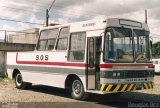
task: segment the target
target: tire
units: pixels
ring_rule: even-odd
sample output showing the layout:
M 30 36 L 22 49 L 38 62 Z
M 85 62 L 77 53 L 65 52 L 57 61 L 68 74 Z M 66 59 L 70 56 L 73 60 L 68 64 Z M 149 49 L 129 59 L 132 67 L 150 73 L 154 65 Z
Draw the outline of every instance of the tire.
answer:
M 17 74 L 16 74 L 15 78 L 15 82 L 16 88 L 21 89 L 25 89 L 31 86 L 33 84 L 29 83 L 23 82 L 23 79 L 21 74 L 19 73 Z
M 118 97 L 122 95 L 124 93 L 122 92 L 119 92 L 115 93 L 111 93 L 111 96 L 116 97 Z
M 79 79 L 74 79 L 71 84 L 70 87 L 70 93 L 72 98 L 78 100 L 83 100 L 87 99 L 87 98 L 89 94 L 89 93 L 84 92 L 84 87 L 82 83 Z

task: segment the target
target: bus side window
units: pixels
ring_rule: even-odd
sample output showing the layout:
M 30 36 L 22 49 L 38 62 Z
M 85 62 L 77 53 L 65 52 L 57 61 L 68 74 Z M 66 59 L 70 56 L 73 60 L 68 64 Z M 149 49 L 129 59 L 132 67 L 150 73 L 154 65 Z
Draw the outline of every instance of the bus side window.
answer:
M 60 32 L 60 34 L 57 41 L 57 50 L 67 50 L 68 43 L 69 31 L 69 27 L 64 27 L 66 28 L 62 28 Z
M 42 51 L 47 50 L 53 50 L 56 40 L 56 38 L 58 35 L 59 30 L 56 28 L 57 29 L 53 29 L 45 30 L 41 31 L 40 37 L 38 42 L 37 49 L 38 50 Z
M 71 61 L 83 61 L 84 59 L 85 48 L 86 38 L 86 34 L 83 32 L 79 32 L 81 33 L 72 33 L 70 39 L 70 44 L 69 49 L 68 60 Z

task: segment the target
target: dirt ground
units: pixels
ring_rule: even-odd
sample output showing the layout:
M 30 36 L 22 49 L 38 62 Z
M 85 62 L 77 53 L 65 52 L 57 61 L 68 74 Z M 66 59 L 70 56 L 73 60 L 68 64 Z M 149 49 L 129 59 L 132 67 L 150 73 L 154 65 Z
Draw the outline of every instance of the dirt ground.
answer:
M 151 101 L 152 102 L 159 107 L 160 107 L 160 76 L 155 76 L 154 83 L 154 89 L 144 90 L 132 92 L 123 93 L 122 95 L 114 97 L 113 95 L 109 94 L 105 95 L 91 94 L 88 100 L 84 101 L 80 101 L 72 99 L 71 99 L 69 94 L 68 91 L 65 90 L 52 87 L 45 86 L 39 85 L 34 85 L 28 90 L 20 90 L 16 88 L 15 89 L 14 81 L 8 80 L 7 79 L 4 81 L 0 81 L 0 102 L 4 104 L 9 103 L 7 102 L 14 104 L 11 102 L 33 102 L 38 102 L 38 104 L 36 105 L 42 106 L 39 104 L 46 103 L 69 103 L 74 104 L 72 103 L 83 105 L 82 102 L 88 103 L 94 106 L 97 105 L 99 108 L 100 106 L 107 107 L 105 106 L 112 107 L 116 107 L 120 106 L 116 104 L 126 102 L 135 102 L 150 103 L 148 104 L 149 106 Z M 2 108 L 9 108 L 7 107 L 3 107 L 2 105 Z M 127 105 L 131 105 L 129 104 L 124 104 Z

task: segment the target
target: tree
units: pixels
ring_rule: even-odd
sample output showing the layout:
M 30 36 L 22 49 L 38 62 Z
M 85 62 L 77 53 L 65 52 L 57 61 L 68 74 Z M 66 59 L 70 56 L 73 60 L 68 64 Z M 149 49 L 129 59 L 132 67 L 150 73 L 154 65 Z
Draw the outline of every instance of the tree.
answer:
M 160 57 L 160 42 L 156 42 L 158 43 L 154 43 L 152 46 L 152 54 L 153 58 L 157 58 Z

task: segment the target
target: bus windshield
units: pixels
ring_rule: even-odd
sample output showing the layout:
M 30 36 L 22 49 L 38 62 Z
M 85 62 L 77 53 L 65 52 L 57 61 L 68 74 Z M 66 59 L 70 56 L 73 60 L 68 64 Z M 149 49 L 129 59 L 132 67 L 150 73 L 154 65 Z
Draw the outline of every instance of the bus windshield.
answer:
M 150 55 L 149 50 L 149 32 L 142 30 L 138 30 L 136 29 L 132 30 L 128 28 L 120 27 L 109 27 L 111 28 L 107 28 L 107 31 L 105 35 L 104 55 L 104 61 L 117 62 L 135 62 L 133 61 L 140 62 L 148 62 L 149 60 Z
M 121 62 L 133 62 L 133 44 L 132 33 L 131 29 L 127 28 L 123 28 L 113 27 L 112 28 L 108 28 L 107 31 L 105 39 L 105 47 L 104 60 L 114 61 Z

